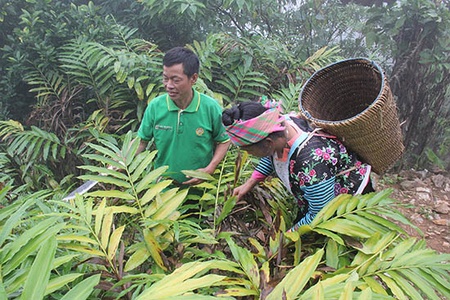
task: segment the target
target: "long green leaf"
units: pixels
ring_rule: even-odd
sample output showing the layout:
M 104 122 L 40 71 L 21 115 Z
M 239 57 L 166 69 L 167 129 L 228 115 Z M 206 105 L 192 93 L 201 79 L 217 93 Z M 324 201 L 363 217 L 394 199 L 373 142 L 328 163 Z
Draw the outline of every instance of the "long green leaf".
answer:
M 93 292 L 95 286 L 99 283 L 101 274 L 97 274 L 87 278 L 80 282 L 65 295 L 60 299 L 63 300 L 81 300 L 88 299 L 89 295 Z
M 130 188 L 131 186 L 129 182 L 125 180 L 122 180 L 105 176 L 99 175 L 82 175 L 77 178 L 79 178 L 83 180 L 91 180 L 101 182 L 107 184 L 112 184 L 116 186 L 127 188 Z
M 153 215 L 152 218 L 155 220 L 161 220 L 166 218 L 176 210 L 186 198 L 186 197 L 188 193 L 188 189 L 185 189 L 176 194 L 175 196 L 170 198 L 163 202 L 163 203 L 157 210 Z
M 321 228 L 317 228 L 316 226 L 313 231 L 321 234 L 325 236 L 329 237 L 339 244 L 341 245 L 345 245 L 345 242 L 340 235 L 336 234 L 335 233 L 328 230 Z
M 25 283 L 23 291 L 20 299 L 27 300 L 31 299 L 36 300 L 43 299 L 47 285 L 49 280 L 52 263 L 56 250 L 57 245 L 56 240 L 54 237 L 48 239 L 41 247 L 33 263 L 27 279 Z
M 396 272 L 390 272 L 390 275 L 394 277 L 395 282 L 398 286 L 402 288 L 403 292 L 408 295 L 411 299 L 422 299 L 422 298 L 421 294 L 417 291 L 416 287 L 413 286 L 409 280 L 404 278 L 403 276 Z M 371 279 L 374 280 L 376 279 Z
M 352 195 L 343 194 L 338 196 L 328 203 L 316 216 L 311 223 L 311 227 L 315 227 L 316 225 L 320 223 L 328 220 L 335 214 L 337 209 L 345 203 L 351 196 Z
M 43 220 L 24 232 L 5 247 L 3 249 L 7 251 L 4 257 L 2 257 L 3 263 L 7 262 L 12 257 L 25 245 L 33 238 L 37 236 L 48 229 L 52 224 L 56 223 L 58 218 L 47 218 L 49 219 Z
M 63 276 L 58 276 L 50 280 L 46 288 L 45 295 L 47 295 L 51 294 L 65 286 L 71 282 L 84 275 L 83 273 L 70 273 L 72 274 L 61 275 Z
M 226 240 L 229 246 L 235 260 L 241 267 L 251 282 L 253 286 L 251 288 L 257 290 L 259 286 L 260 282 L 260 276 L 258 266 L 251 252 L 248 250 L 239 246 L 229 237 Z
M 400 271 L 400 272 L 406 279 L 415 284 L 415 286 L 427 296 L 426 298 L 429 299 L 440 300 L 440 298 L 436 293 L 433 286 L 430 283 L 430 282 L 424 279 L 413 269 L 405 269 Z
M 322 228 L 339 233 L 344 235 L 348 235 L 354 237 L 364 238 L 368 238 L 372 235 L 365 227 L 355 222 L 345 219 L 331 219 L 331 220 L 321 223 L 317 225 L 318 228 Z
M 125 200 L 135 200 L 135 198 L 129 192 L 125 192 L 117 190 L 112 190 L 100 191 L 101 190 L 98 191 L 90 192 L 88 195 L 92 197 L 107 198 L 115 198 Z
M 152 171 L 145 176 L 138 184 L 135 188 L 137 193 L 138 193 L 149 187 L 149 185 L 159 177 L 166 171 L 168 167 L 166 166 L 162 166 Z
M 321 260 L 324 252 L 324 250 L 320 249 L 313 255 L 308 257 L 301 263 L 289 272 L 286 276 L 274 289 L 268 296 L 266 299 L 269 300 L 290 299 L 294 299 L 299 296 L 313 274 Z
M 170 180 L 163 180 L 151 186 L 140 199 L 140 205 L 143 206 L 149 202 L 157 195 L 161 194 L 161 192 L 167 188 L 173 182 Z M 156 211 L 156 206 L 151 210 L 153 214 L 153 212 Z
M 8 217 L 9 213 L 14 212 L 12 214 L 1 228 L 0 235 L 0 244 L 1 246 L 11 232 L 14 227 L 17 226 L 18 223 L 28 207 L 29 207 L 36 201 L 33 198 L 28 200 L 18 209 L 14 207 L 13 205 L 11 209 L 7 208 L 1 210 L 2 218 Z
M 162 279 L 151 286 L 136 298 L 137 300 L 146 299 L 167 299 L 173 296 L 181 295 L 199 288 L 213 285 L 223 280 L 226 276 L 212 275 L 208 275 L 198 278 L 190 279 L 194 276 L 208 270 L 214 266 L 214 261 L 202 262 L 197 261 L 182 265 L 181 267 L 177 269 L 171 274 L 166 276 Z
M 146 152 L 144 152 L 139 154 L 138 157 L 143 157 L 143 158 L 139 163 L 139 164 L 135 166 L 132 163 L 130 166 L 130 172 L 132 172 L 131 178 L 133 182 L 136 182 L 142 175 L 144 171 L 152 163 L 157 152 L 155 151 L 154 151 L 150 153 Z
M 5 289 L 5 287 L 2 280 L 0 280 L 0 299 L 6 299 L 8 298 L 7 293 Z
M 48 239 L 52 237 L 63 228 L 66 224 L 62 223 L 51 227 L 37 236 L 28 241 L 28 243 L 23 247 L 4 265 L 2 270 L 4 275 L 8 274 L 21 264 L 29 256 L 42 246 Z
M 380 274 L 378 275 L 381 280 L 388 286 L 394 296 L 398 299 L 407 299 L 407 298 L 402 289 L 393 278 L 389 277 L 392 276 L 392 272 L 389 272 L 389 275 L 387 276 L 383 274 Z

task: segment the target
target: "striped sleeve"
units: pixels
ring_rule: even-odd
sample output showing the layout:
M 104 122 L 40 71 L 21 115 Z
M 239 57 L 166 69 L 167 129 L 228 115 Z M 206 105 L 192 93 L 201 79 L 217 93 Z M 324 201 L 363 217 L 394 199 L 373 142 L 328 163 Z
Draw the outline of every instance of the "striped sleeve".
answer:
M 271 158 L 269 157 L 264 157 L 262 158 L 261 158 L 255 170 L 256 171 L 266 176 L 266 177 L 272 174 L 274 170 L 274 169 Z
M 335 197 L 334 189 L 335 183 L 335 177 L 332 177 L 319 183 L 308 186 L 301 187 L 304 193 L 303 198 L 307 201 L 308 205 L 308 210 L 304 217 L 294 226 L 292 230 L 296 230 L 299 226 L 311 223 L 314 218 L 321 209 L 329 202 Z

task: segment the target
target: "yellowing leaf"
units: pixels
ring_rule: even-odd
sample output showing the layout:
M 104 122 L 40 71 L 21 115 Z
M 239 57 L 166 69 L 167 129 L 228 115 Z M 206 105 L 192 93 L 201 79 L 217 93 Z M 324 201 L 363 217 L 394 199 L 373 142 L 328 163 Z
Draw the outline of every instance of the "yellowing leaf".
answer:
M 139 243 L 139 247 L 130 257 L 126 263 L 124 269 L 125 272 L 128 272 L 136 268 L 146 261 L 147 261 L 150 256 L 150 253 L 144 243 Z
M 110 234 L 113 220 L 113 215 L 112 211 L 109 211 L 105 216 L 103 220 L 102 227 L 100 234 L 100 239 L 102 247 L 102 248 L 106 250 L 109 239 Z
M 167 166 L 163 166 L 156 169 L 147 174 L 139 183 L 135 188 L 137 193 L 138 193 L 149 187 L 149 185 L 153 182 L 159 177 L 166 171 L 168 167 Z
M 146 229 L 145 231 L 144 229 L 144 240 L 147 247 L 147 249 L 152 257 L 158 265 L 160 267 L 164 270 L 167 271 L 167 269 L 162 258 L 163 253 L 161 247 L 156 240 L 152 232 L 152 231 Z
M 192 178 L 196 178 L 204 180 L 214 180 L 214 177 L 212 176 L 208 173 L 200 171 L 194 170 L 182 170 L 181 172 L 188 177 Z
M 106 208 L 105 209 L 105 213 L 124 213 L 135 214 L 139 213 L 139 210 L 136 208 L 128 206 L 111 206 Z
M 58 244 L 58 247 L 68 249 L 74 250 L 78 252 L 86 253 L 94 256 L 103 257 L 105 256 L 104 253 L 98 250 L 93 248 L 89 248 L 88 246 L 85 246 L 77 244 Z
M 173 182 L 170 180 L 165 180 L 160 182 L 159 182 L 149 188 L 139 201 L 140 201 L 141 206 L 145 205 L 146 204 L 150 201 L 158 194 L 159 194 Z M 154 210 L 156 210 L 156 204 L 154 208 Z
M 162 206 L 157 210 L 153 216 L 153 219 L 157 220 L 164 219 L 174 212 L 180 205 L 186 197 L 189 189 L 185 189 L 180 192 L 174 197 L 171 198 L 164 202 Z
M 303 289 L 308 282 L 321 260 L 324 252 L 322 248 L 313 255 L 308 257 L 301 263 L 289 272 L 284 278 L 273 290 L 266 299 L 269 300 L 277 300 L 285 298 L 286 299 L 296 299 Z
M 103 199 L 98 208 L 97 209 L 94 214 L 96 215 L 95 220 L 95 234 L 98 236 L 100 232 L 102 221 L 106 204 L 106 199 Z
M 84 243 L 89 243 L 95 245 L 99 244 L 97 242 L 97 241 L 86 236 L 83 236 L 71 234 L 69 235 L 61 235 L 57 236 L 57 241 L 78 241 Z
M 122 236 L 122 234 L 125 228 L 125 225 L 116 229 L 112 234 L 109 241 L 108 248 L 108 257 L 111 261 L 114 257 Z

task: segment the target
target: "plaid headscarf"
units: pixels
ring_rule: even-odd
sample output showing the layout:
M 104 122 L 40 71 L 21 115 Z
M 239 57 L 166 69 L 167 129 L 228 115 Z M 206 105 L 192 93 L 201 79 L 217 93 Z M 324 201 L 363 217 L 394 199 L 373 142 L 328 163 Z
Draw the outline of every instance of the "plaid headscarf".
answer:
M 226 126 L 226 130 L 230 138 L 232 143 L 237 146 L 245 146 L 256 143 L 262 140 L 267 137 L 271 133 L 285 130 L 285 126 L 281 124 L 284 120 L 284 116 L 280 116 L 279 109 L 273 108 L 267 110 L 260 115 L 254 118 L 245 121 L 241 120 L 236 120 L 231 126 Z

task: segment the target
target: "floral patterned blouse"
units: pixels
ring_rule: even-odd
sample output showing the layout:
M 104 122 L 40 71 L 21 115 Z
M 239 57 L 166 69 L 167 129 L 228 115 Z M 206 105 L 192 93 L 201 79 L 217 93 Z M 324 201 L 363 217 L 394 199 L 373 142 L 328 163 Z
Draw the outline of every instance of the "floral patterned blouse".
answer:
M 289 159 L 289 179 L 290 189 L 297 201 L 299 206 L 299 215 L 294 226 L 291 230 L 297 229 L 300 225 L 309 224 L 315 216 L 327 203 L 340 194 L 360 194 L 367 184 L 369 180 L 370 170 L 370 165 L 366 164 L 359 160 L 356 154 L 347 150 L 347 148 L 337 139 L 328 135 L 309 133 L 314 135 L 295 149 Z M 272 157 L 266 157 L 261 159 L 260 163 L 254 171 L 265 177 L 271 174 L 274 170 Z M 309 130 L 296 119 L 291 119 L 304 131 Z

